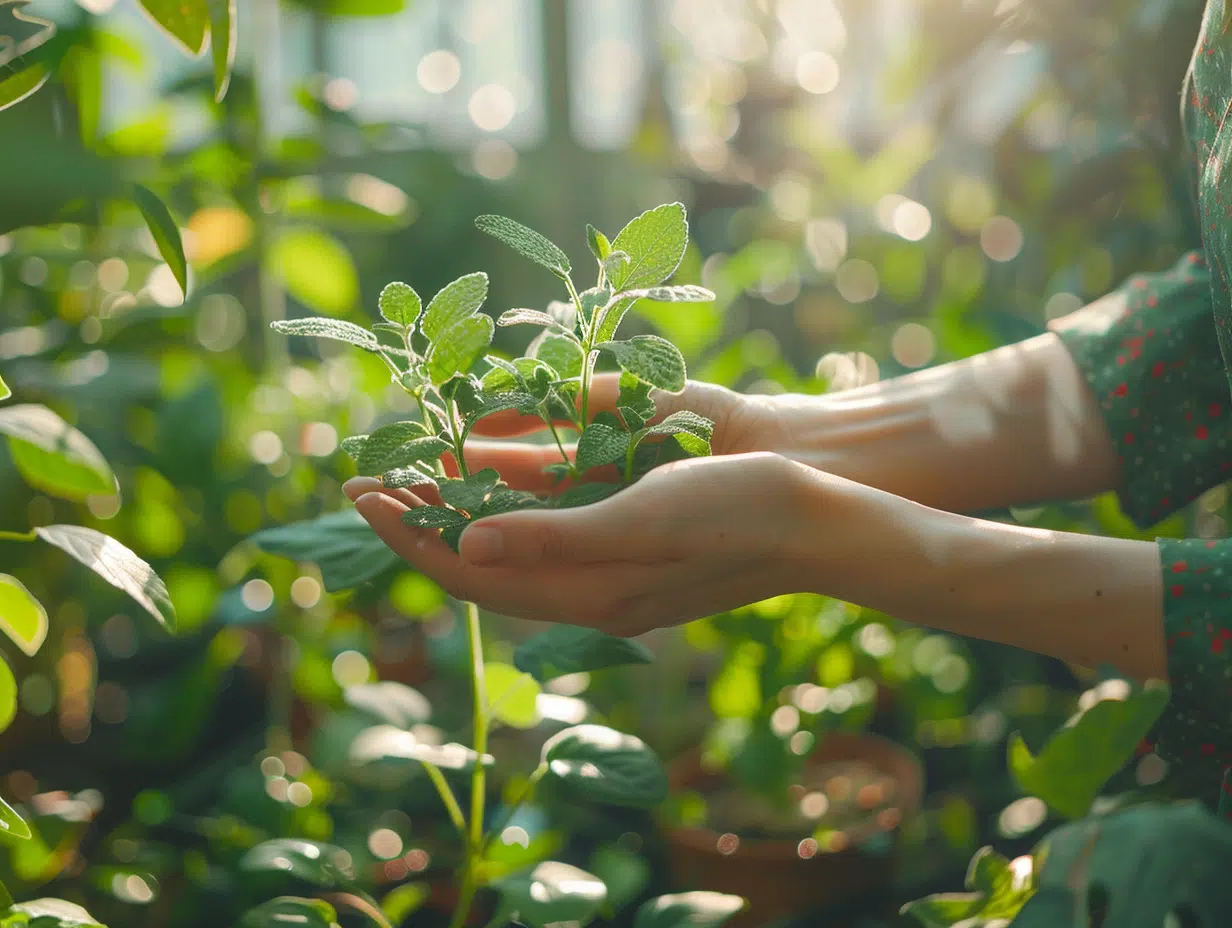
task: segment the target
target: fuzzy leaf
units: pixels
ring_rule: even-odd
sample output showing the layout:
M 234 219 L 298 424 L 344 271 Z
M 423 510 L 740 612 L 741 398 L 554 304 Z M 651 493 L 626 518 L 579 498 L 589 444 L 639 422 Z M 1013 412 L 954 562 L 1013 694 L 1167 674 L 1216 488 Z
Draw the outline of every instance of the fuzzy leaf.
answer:
M 638 910 L 634 919 L 633 928 L 719 928 L 746 907 L 746 901 L 738 896 L 711 891 L 694 891 L 684 893 L 660 896 L 646 901 Z
M 636 303 L 636 299 L 619 298 L 612 303 L 604 313 L 596 332 L 595 343 L 613 340 L 621 323 L 631 307 Z
M 600 670 L 617 666 L 652 663 L 653 655 L 644 645 L 631 639 L 616 637 L 594 629 L 561 624 L 553 626 L 521 644 L 515 652 L 514 665 L 542 683 L 563 675 Z
M 184 295 L 188 293 L 187 274 L 187 264 L 179 227 L 164 202 L 147 188 L 139 184 L 133 184 L 134 200 L 139 209 L 154 240 L 160 254 L 171 270 Z
M 464 432 L 468 434 L 477 422 L 489 415 L 515 408 L 525 414 L 534 414 L 540 402 L 534 395 L 518 391 L 487 393 L 486 389 L 479 405 L 468 409 L 465 413 Z
M 437 479 L 435 475 L 428 473 L 416 466 L 411 466 L 395 468 L 381 475 L 382 483 L 386 488 L 410 488 L 420 486 L 437 486 Z
M 619 393 L 617 403 L 618 410 L 625 422 L 626 427 L 632 431 L 640 430 L 657 413 L 657 407 L 650 395 L 652 387 L 647 383 L 626 372 L 622 372 L 619 379 Z
M 434 343 L 439 340 L 457 323 L 475 315 L 486 299 L 488 291 L 488 277 L 483 271 L 463 276 L 448 284 L 433 297 L 424 313 L 421 329 L 426 337 Z
M 582 348 L 575 339 L 545 331 L 533 341 L 527 350 L 529 356 L 545 362 L 555 371 L 561 380 L 566 380 L 579 377 L 582 371 L 583 355 Z
M 509 512 L 542 507 L 542 501 L 533 494 L 523 491 L 513 490 L 506 487 L 497 487 L 477 509 L 474 514 L 477 519 Z
M 597 348 L 610 352 L 623 370 L 654 386 L 671 393 L 678 393 L 684 391 L 687 381 L 687 373 L 684 359 L 679 349 L 669 341 L 654 335 L 640 335 L 626 341 L 610 341 L 599 344 Z
M 657 286 L 671 277 L 684 257 L 688 242 L 688 227 L 685 207 L 679 203 L 671 203 L 650 210 L 634 219 L 623 229 L 612 243 L 613 251 L 623 251 L 629 255 L 629 261 L 613 268 L 609 275 L 615 290 L 619 291 Z
M 402 282 L 391 282 L 382 291 L 378 299 L 378 304 L 381 315 L 390 322 L 405 327 L 413 326 L 421 315 L 422 305 L 420 295 L 409 285 Z
M 115 539 L 89 528 L 73 525 L 50 525 L 34 529 L 38 537 L 64 551 L 89 568 L 109 583 L 130 596 L 168 630 L 175 630 L 175 611 L 164 583 L 151 566 Z
M 596 260 L 601 264 L 611 252 L 611 245 L 606 236 L 592 225 L 588 224 L 586 230 L 588 246 Z
M 587 724 L 568 728 L 551 737 L 543 746 L 540 760 L 549 768 L 544 782 L 551 782 L 571 796 L 604 804 L 640 808 L 651 808 L 667 798 L 668 785 L 666 773 L 657 755 L 638 738 L 603 726 Z
M 0 573 L 0 628 L 27 656 L 34 657 L 45 641 L 49 626 L 48 616 L 43 606 L 18 579 L 7 574 Z
M 595 468 L 623 461 L 629 448 L 630 436 L 619 424 L 613 425 L 603 421 L 595 421 L 587 426 L 579 438 L 575 463 L 577 469 L 582 472 Z
M 571 487 L 551 500 L 552 507 L 562 509 L 575 508 L 599 502 L 613 495 L 623 487 L 619 484 L 593 483 L 584 483 Z
M 584 323 L 589 324 L 595 313 L 605 308 L 612 298 L 612 292 L 610 286 L 590 288 L 578 295 L 581 308 L 581 315 Z
M 554 331 L 569 331 L 549 314 L 537 310 L 522 308 L 505 311 L 497 321 L 497 325 L 502 327 L 523 324 L 539 325 Z
M 376 452 L 371 442 L 366 446 L 360 459 L 359 470 L 363 476 L 377 476 L 414 465 L 435 462 L 452 447 L 448 442 L 436 436 L 426 436 L 403 443 L 382 454 Z
M 370 331 L 352 323 L 341 320 L 319 317 L 312 317 L 293 320 L 277 321 L 271 324 L 272 329 L 283 334 L 329 339 L 344 342 L 374 352 L 380 347 L 376 336 Z
M 343 693 L 344 701 L 350 706 L 371 716 L 380 722 L 406 730 L 417 724 L 429 721 L 432 714 L 431 705 L 423 694 L 411 687 L 395 681 L 381 681 L 348 686 Z
M 474 315 L 456 322 L 443 336 L 434 342 L 427 364 L 429 373 L 434 383 L 441 384 L 458 374 L 466 373 L 492 342 L 495 327 L 492 319 L 486 315 Z
M 491 885 L 501 895 L 497 911 L 489 924 L 503 924 L 515 922 L 528 928 L 545 928 L 558 925 L 585 926 L 598 914 L 606 898 L 606 887 L 597 877 L 570 865 L 553 861 L 544 861 L 530 870 L 502 878 Z
M 610 283 L 620 272 L 625 267 L 630 263 L 631 257 L 628 253 L 622 250 L 618 251 L 614 250 L 609 252 L 608 256 L 603 260 L 602 265 L 604 276 Z
M 229 88 L 237 47 L 237 0 L 207 0 L 210 12 L 210 30 L 215 89 L 215 102 L 222 102 Z
M 343 441 L 341 447 L 354 457 L 362 472 L 365 467 L 369 468 L 401 445 L 412 440 L 428 436 L 428 429 L 418 421 L 408 420 L 382 426 L 369 435 L 351 437 Z M 376 474 L 381 471 L 371 471 Z
M 634 299 L 647 299 L 659 302 L 689 303 L 712 302 L 717 298 L 713 292 L 706 288 L 694 285 L 672 285 L 625 291 L 620 294 L 621 298 Z
M 661 422 L 646 430 L 647 435 L 678 435 L 685 434 L 704 441 L 708 445 L 713 435 L 714 422 L 687 410 L 680 410 L 668 416 Z
M 441 481 L 439 485 L 441 497 L 447 504 L 459 510 L 474 512 L 479 508 L 497 486 L 500 480 L 499 475 L 495 470 L 489 468 L 470 475 L 465 479 L 453 479 Z
M 445 507 L 431 506 L 424 506 L 412 509 L 403 514 L 402 519 L 405 524 L 413 527 L 431 529 L 445 529 L 460 525 L 464 526 L 469 520 L 461 513 Z
M 9 448 L 15 465 L 27 482 L 43 491 L 66 499 L 81 500 L 91 494 L 110 495 L 116 493 L 116 481 L 109 465 L 91 440 L 48 408 L 37 404 L 18 404 L 0 409 L 0 433 L 9 436 Z
M 546 268 L 562 278 L 568 276 L 571 270 L 569 259 L 561 249 L 541 234 L 509 218 L 495 215 L 482 215 L 475 220 L 476 226 L 482 231 L 499 239 L 524 256 Z
M 481 382 L 481 389 L 483 394 L 495 394 L 513 392 L 531 393 L 536 399 L 540 399 L 538 393 L 545 388 L 550 388 L 551 381 L 556 380 L 556 372 L 544 362 L 534 358 L 519 358 L 510 363 L 491 356 L 486 359 L 493 365 L 493 369 L 485 374 Z
M 262 551 L 297 562 L 309 562 L 318 565 L 326 591 L 335 592 L 356 587 L 391 568 L 402 560 L 375 533 L 367 522 L 352 508 L 308 520 L 266 529 L 251 536 L 250 541 Z

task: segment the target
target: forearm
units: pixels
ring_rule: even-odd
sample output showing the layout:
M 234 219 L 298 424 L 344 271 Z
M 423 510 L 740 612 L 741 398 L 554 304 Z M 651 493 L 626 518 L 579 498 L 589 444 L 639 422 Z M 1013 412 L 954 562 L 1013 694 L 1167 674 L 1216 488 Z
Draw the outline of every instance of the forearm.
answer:
M 835 506 L 844 509 L 842 524 L 850 525 L 850 533 L 823 543 L 800 536 L 803 588 L 882 611 L 901 619 L 945 631 L 1000 642 L 1086 666 L 1109 664 L 1138 679 L 1166 677 L 1160 554 L 1156 544 L 1026 528 L 955 515 L 819 473 L 803 505 L 803 525 L 835 524 Z
M 1095 400 L 1064 345 L 1055 335 L 1049 334 L 965 360 L 840 393 L 816 397 L 787 397 L 782 400 L 796 444 L 791 456 L 808 465 L 936 507 L 959 512 L 1044 501 L 1082 498 L 1115 488 L 1119 472 L 1111 440 Z

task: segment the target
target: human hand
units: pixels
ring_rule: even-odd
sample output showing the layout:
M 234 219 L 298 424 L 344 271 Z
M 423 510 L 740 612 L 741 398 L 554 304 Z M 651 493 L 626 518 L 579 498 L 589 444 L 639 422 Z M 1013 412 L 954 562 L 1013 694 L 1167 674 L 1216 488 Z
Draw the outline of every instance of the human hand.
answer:
M 731 609 L 778 594 L 804 590 L 800 574 L 809 512 L 818 491 L 824 492 L 828 477 L 781 456 L 764 452 L 734 454 L 675 462 L 653 470 L 631 487 L 599 503 L 573 509 L 519 511 L 481 519 L 463 533 L 458 555 L 435 532 L 405 525 L 402 513 L 426 503 L 408 490 L 385 490 L 375 478 L 354 478 L 344 487 L 357 509 L 389 547 L 456 597 L 508 616 L 589 626 L 628 637 Z

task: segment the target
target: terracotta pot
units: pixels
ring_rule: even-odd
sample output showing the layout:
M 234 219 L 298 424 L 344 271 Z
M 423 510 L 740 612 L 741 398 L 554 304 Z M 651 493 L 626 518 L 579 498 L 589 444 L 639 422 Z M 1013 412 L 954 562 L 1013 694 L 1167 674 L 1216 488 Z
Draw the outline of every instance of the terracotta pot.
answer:
M 740 895 L 749 901 L 748 909 L 728 923 L 730 928 L 749 928 L 832 905 L 891 884 L 896 870 L 899 823 L 917 812 L 923 797 L 923 768 L 911 752 L 886 739 L 872 735 L 831 732 L 809 760 L 805 772 L 833 762 L 863 761 L 895 781 L 897 801 L 889 824 L 873 820 L 859 833 L 847 833 L 845 849 L 827 853 L 797 839 L 742 839 L 703 827 L 672 827 L 666 833 L 673 879 L 680 890 L 704 889 Z M 674 789 L 701 790 L 724 782 L 723 776 L 703 770 L 698 750 L 679 757 L 668 772 Z M 879 832 L 887 833 L 893 843 L 890 853 L 869 854 L 859 849 L 859 843 Z

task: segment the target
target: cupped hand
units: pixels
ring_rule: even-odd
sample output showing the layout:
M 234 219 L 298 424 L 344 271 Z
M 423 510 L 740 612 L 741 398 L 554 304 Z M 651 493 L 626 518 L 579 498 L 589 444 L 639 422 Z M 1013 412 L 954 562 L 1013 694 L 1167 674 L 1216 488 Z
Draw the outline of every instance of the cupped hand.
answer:
M 820 473 L 772 453 L 743 453 L 675 462 L 652 471 L 633 486 L 601 502 L 574 509 L 520 511 L 478 520 L 462 534 L 459 556 L 443 543 L 437 531 L 409 527 L 401 515 L 424 502 L 408 490 L 384 490 L 374 478 L 354 478 L 344 487 L 359 512 L 393 550 L 456 597 L 508 616 L 589 626 L 625 637 L 702 617 L 795 590 L 801 570 L 797 558 L 804 526 L 802 495 L 816 491 Z

